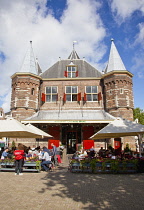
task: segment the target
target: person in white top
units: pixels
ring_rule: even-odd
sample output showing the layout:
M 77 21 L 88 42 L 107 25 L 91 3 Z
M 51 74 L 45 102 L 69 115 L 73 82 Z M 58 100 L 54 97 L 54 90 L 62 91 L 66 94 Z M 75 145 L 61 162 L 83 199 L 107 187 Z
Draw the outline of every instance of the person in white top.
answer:
M 44 160 L 41 162 L 41 166 L 45 171 L 49 171 L 51 168 L 51 164 L 52 164 L 51 160 L 51 156 L 49 156 L 48 152 L 44 151 L 44 154 L 42 158 Z M 46 166 L 49 165 L 49 167 Z

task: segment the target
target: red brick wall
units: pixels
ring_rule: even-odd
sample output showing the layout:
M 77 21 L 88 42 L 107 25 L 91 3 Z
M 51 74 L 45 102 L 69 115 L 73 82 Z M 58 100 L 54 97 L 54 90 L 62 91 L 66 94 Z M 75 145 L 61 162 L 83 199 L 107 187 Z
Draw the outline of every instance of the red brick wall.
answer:
M 16 75 L 12 80 L 12 89 L 11 100 L 11 104 L 12 116 L 17 118 L 21 120 L 22 119 L 24 119 L 32 115 L 38 110 L 39 106 L 39 93 L 40 79 L 34 76 L 26 74 L 19 74 L 21 75 Z M 32 89 L 34 90 L 32 95 Z
M 106 111 L 107 111 L 111 114 L 116 117 L 121 117 L 126 119 L 133 120 L 133 110 L 134 106 L 133 97 L 133 92 L 132 76 L 126 73 L 121 74 L 115 73 L 116 74 L 111 74 L 104 77 L 104 87 L 105 87 L 104 91 L 105 105 Z M 120 91 L 122 90 L 123 92 Z
M 78 86 L 78 93 L 81 92 L 82 99 L 83 99 L 85 91 L 85 86 L 98 86 L 98 92 L 102 92 L 102 88 L 100 84 L 100 80 L 94 80 L 90 79 L 84 80 L 80 79 L 82 80 L 69 80 L 57 81 L 59 80 L 51 81 L 43 81 L 42 85 L 41 86 L 41 94 L 44 93 L 45 93 L 45 88 L 48 86 L 57 86 L 58 88 L 58 102 L 52 102 L 54 103 L 46 102 L 39 108 L 42 110 L 48 110 L 59 109 L 59 107 L 63 107 L 61 108 L 68 110 L 74 109 L 78 110 L 82 108 L 81 107 L 85 110 L 98 109 L 103 109 L 103 106 L 102 101 L 98 102 L 89 102 L 83 103 L 82 100 L 79 104 L 77 101 L 69 102 L 67 102 L 63 104 L 63 98 L 65 91 L 65 86 Z

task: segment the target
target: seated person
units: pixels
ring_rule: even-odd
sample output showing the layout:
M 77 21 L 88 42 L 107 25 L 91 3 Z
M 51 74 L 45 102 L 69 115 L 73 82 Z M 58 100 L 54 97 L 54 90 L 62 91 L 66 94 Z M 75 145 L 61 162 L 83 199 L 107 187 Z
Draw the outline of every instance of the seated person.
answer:
M 99 151 L 99 156 L 101 157 L 105 157 L 105 151 L 102 146 L 101 149 Z
M 26 153 L 26 160 L 28 160 L 32 158 L 32 152 L 29 152 L 29 150 L 27 155 Z
M 89 156 L 91 158 L 93 158 L 94 157 L 96 153 L 93 147 L 90 149 Z
M 51 169 L 52 164 L 51 160 L 51 156 L 49 156 L 48 152 L 44 151 L 44 154 L 42 158 L 43 161 L 41 163 L 41 167 L 46 171 L 52 170 Z
M 43 156 L 43 154 L 42 149 L 39 149 L 38 154 L 38 159 L 41 160 L 42 160 Z
M 79 159 L 79 152 L 77 151 L 73 154 L 72 159 Z
M 87 157 L 87 151 L 85 149 L 83 153 L 85 157 L 86 155 Z
M 8 154 L 9 149 L 7 147 L 3 152 L 1 156 L 1 159 L 6 159 L 8 157 L 9 153 Z

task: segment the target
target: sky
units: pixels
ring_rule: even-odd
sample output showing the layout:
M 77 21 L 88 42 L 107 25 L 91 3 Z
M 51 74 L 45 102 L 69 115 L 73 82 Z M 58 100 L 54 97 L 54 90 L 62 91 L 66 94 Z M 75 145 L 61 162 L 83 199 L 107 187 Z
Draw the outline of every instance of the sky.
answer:
M 20 72 L 21 67 L 26 53 L 32 39 L 34 54 L 37 58 L 43 72 L 60 59 L 67 59 L 73 48 L 73 41 L 78 41 L 75 44 L 75 49 L 81 59 L 83 58 L 97 69 L 100 71 L 104 70 L 108 61 L 111 43 L 111 38 L 113 38 L 114 42 L 126 68 L 129 71 L 133 74 L 134 108 L 138 107 L 144 110 L 144 0 L 61 0 L 0 0 L 0 105 L 6 113 L 10 110 L 11 90 L 11 76 L 16 72 Z

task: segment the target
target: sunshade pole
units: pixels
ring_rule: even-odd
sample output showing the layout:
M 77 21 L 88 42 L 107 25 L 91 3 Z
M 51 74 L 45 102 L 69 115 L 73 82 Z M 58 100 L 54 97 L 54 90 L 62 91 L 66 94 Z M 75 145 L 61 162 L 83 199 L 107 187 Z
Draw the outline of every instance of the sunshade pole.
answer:
M 139 148 L 139 152 L 141 158 L 141 153 L 142 141 L 142 134 L 138 134 L 138 138 Z

